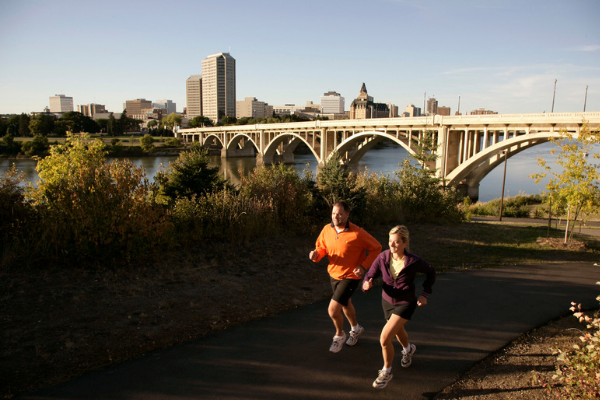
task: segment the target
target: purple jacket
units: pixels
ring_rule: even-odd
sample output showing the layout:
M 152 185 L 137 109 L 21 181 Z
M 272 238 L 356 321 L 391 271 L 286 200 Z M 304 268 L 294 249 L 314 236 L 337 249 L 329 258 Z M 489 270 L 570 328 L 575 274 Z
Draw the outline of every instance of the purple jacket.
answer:
M 415 277 L 418 272 L 424 273 L 426 278 L 423 284 L 423 291 L 422 295 L 426 297 L 432 293 L 432 285 L 434 284 L 436 276 L 436 271 L 431 265 L 416 255 L 405 251 L 405 266 L 400 272 L 396 280 L 393 279 L 389 269 L 391 253 L 389 249 L 380 253 L 373 263 L 371 267 L 364 276 L 364 280 L 367 281 L 372 278 L 376 278 L 381 275 L 383 280 L 382 289 L 382 297 L 391 304 L 396 305 L 415 301 L 417 297 L 415 291 Z

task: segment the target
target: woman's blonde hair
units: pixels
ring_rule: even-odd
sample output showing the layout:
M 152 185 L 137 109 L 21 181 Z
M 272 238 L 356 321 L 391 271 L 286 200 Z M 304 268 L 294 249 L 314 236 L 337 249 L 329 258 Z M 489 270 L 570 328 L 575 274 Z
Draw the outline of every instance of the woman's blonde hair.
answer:
M 402 240 L 406 245 L 406 249 L 408 249 L 409 239 L 409 232 L 406 226 L 402 225 L 397 225 L 399 226 L 396 226 L 390 230 L 389 235 L 390 236 L 395 234 L 400 236 Z

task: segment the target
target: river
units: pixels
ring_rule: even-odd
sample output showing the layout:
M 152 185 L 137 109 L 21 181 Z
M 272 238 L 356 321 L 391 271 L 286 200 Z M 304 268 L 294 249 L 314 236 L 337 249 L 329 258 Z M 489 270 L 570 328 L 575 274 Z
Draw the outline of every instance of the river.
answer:
M 527 175 L 543 171 L 537 164 L 536 158 L 543 155 L 546 160 L 554 160 L 548 152 L 556 146 L 550 143 L 545 143 L 526 150 L 508 159 L 506 173 L 505 198 L 519 194 L 538 194 L 543 190 L 547 179 L 538 185 Z M 361 172 L 367 169 L 371 172 L 387 174 L 391 176 L 401 162 L 408 157 L 408 153 L 401 147 L 396 145 L 390 145 L 385 147 L 377 148 L 368 151 L 359 162 L 358 168 Z M 239 169 L 243 170 L 245 174 L 257 165 L 254 158 L 240 158 L 222 159 L 218 156 L 212 156 L 210 165 L 219 167 L 222 174 L 234 184 L 239 184 L 240 180 Z M 504 164 L 500 164 L 480 182 L 479 200 L 483 202 L 501 197 Z M 148 177 L 152 179 L 160 168 L 176 158 L 167 156 L 133 157 L 131 159 L 136 165 L 141 166 L 145 169 Z M 12 160 L 0 159 L 0 174 L 4 173 L 14 161 L 19 170 L 25 173 L 28 181 L 37 181 L 36 163 L 34 160 L 24 159 Z M 316 175 L 316 159 L 311 155 L 297 155 L 293 167 L 300 173 L 307 167 Z

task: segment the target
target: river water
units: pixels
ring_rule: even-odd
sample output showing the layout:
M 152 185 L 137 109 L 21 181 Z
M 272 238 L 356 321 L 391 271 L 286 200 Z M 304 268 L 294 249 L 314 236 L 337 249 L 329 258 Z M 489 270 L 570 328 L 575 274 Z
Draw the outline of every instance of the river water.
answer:
M 537 164 L 537 156 L 543 156 L 548 162 L 555 159 L 548 154 L 556 146 L 550 143 L 545 143 L 526 150 L 508 159 L 506 172 L 505 197 L 514 196 L 518 194 L 538 194 L 543 190 L 547 179 L 537 185 L 528 175 L 543 171 Z M 408 153 L 401 147 L 396 145 L 390 145 L 385 147 L 372 149 L 365 154 L 358 164 L 358 170 L 363 171 L 367 169 L 371 172 L 393 176 L 393 172 L 397 170 L 400 163 L 408 157 Z M 234 184 L 240 184 L 240 170 L 246 173 L 256 166 L 255 158 L 240 158 L 222 159 L 218 156 L 211 156 L 211 166 L 218 166 L 222 174 Z M 501 197 L 504 164 L 500 164 L 497 168 L 488 174 L 480 183 L 479 200 L 483 202 Z M 130 158 L 135 164 L 144 168 L 148 177 L 153 179 L 157 171 L 176 158 L 167 156 L 134 157 Z M 25 173 L 28 180 L 34 182 L 38 179 L 35 169 L 36 164 L 34 160 L 24 159 L 14 160 L 0 159 L 0 174 L 4 173 L 9 166 L 14 162 L 19 170 Z M 300 173 L 306 168 L 312 171 L 315 177 L 317 168 L 316 159 L 311 155 L 297 155 L 293 167 Z

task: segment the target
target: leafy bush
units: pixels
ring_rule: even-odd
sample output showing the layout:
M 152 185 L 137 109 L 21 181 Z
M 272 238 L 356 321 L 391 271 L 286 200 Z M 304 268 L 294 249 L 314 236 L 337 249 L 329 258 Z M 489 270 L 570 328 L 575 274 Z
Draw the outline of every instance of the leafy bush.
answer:
M 182 152 L 178 158 L 170 164 L 166 170 L 157 172 L 155 179 L 159 186 L 161 196 L 165 196 L 168 203 L 172 203 L 177 198 L 185 197 L 189 199 L 193 196 L 199 197 L 203 194 L 219 190 L 226 186 L 226 181 L 220 176 L 218 167 L 209 167 L 210 158 L 208 154 L 208 150 L 197 145 L 194 145 L 187 151 Z
M 517 195 L 517 196 L 505 198 L 502 208 L 503 208 L 503 217 L 523 218 L 527 218 L 531 215 L 530 208 L 531 205 L 543 203 L 540 195 L 524 196 L 526 195 Z M 479 202 L 474 205 L 471 205 L 470 212 L 475 215 L 495 216 L 499 216 L 501 203 L 501 199 L 495 199 L 488 202 L 481 203 Z
M 75 137 L 70 134 L 65 145 L 52 146 L 49 156 L 38 162 L 37 170 L 40 178 L 36 187 L 30 186 L 28 195 L 40 216 L 39 233 L 36 250 L 43 255 L 74 259 L 100 259 L 139 256 L 163 243 L 170 226 L 162 208 L 153 201 L 151 187 L 142 168 L 137 167 L 128 160 L 106 163 L 104 145 L 98 138 L 86 145 L 86 137 Z
M 414 221 L 421 221 L 455 223 L 463 220 L 464 216 L 458 205 L 463 200 L 459 193 L 453 188 L 447 187 L 443 187 L 439 178 L 434 177 L 428 170 L 418 168 L 411 164 L 409 160 L 405 160 L 400 168 L 396 173 L 400 183 L 398 189 L 399 206 L 402 208 L 404 216 L 407 220 Z
M 140 140 L 141 148 L 146 152 L 152 152 L 155 150 L 154 143 L 154 138 L 149 134 L 145 134 Z
M 362 186 L 358 175 L 351 172 L 347 166 L 342 164 L 338 154 L 333 154 L 331 158 L 325 164 L 323 168 L 317 176 L 317 185 L 318 189 L 317 208 L 320 210 L 327 209 L 327 215 L 331 210 L 332 205 L 339 200 L 343 200 L 347 201 L 351 208 L 353 221 L 360 222 L 364 216 L 366 209 L 366 189 Z
M 557 374 L 553 377 L 565 386 L 561 389 L 571 398 L 578 398 L 585 399 L 600 398 L 600 311 L 596 312 L 592 318 L 581 311 L 581 304 L 577 304 L 573 302 L 571 309 L 580 322 L 587 322 L 587 329 L 580 338 L 582 345 L 574 345 L 572 351 L 559 351 L 558 359 L 561 363 L 557 368 Z M 600 303 L 600 295 L 596 298 Z
M 310 190 L 311 186 L 310 177 L 300 177 L 291 166 L 286 166 L 282 163 L 277 165 L 256 167 L 252 172 L 241 178 L 240 195 L 247 199 L 258 199 L 262 202 L 269 204 L 281 227 L 285 227 L 286 230 L 297 230 L 304 227 L 309 221 L 309 216 L 313 209 L 313 200 Z
M 181 144 L 181 140 L 177 138 L 168 138 L 165 142 L 165 146 L 170 147 L 179 147 L 183 144 Z
M 0 248 L 1 252 L 4 256 L 8 256 L 7 248 L 23 243 L 24 238 L 28 235 L 29 229 L 33 222 L 34 216 L 32 207 L 25 200 L 24 189 L 22 185 L 25 178 L 23 174 L 19 174 L 14 164 L 0 177 Z

